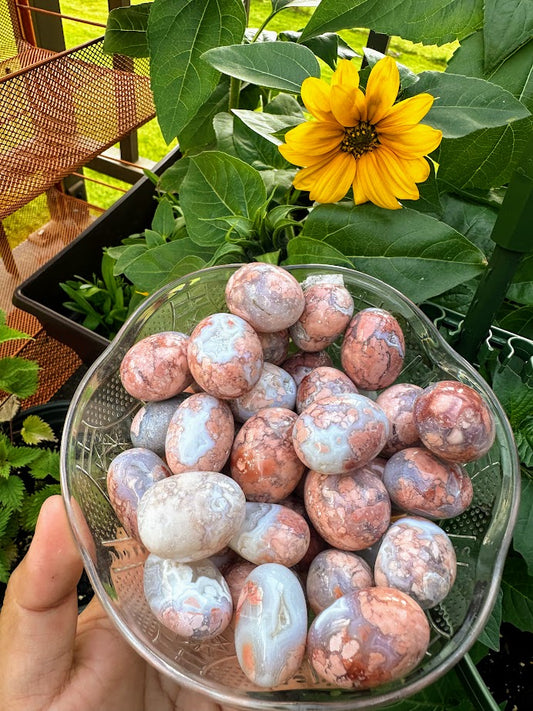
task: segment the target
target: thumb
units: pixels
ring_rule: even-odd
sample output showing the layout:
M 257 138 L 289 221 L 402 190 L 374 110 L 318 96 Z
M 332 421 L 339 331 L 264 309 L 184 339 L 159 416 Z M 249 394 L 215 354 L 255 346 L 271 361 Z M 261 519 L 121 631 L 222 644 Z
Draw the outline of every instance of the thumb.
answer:
M 77 621 L 77 584 L 83 568 L 77 547 L 72 536 L 61 496 L 52 496 L 46 500 L 41 509 L 33 539 L 27 554 L 10 578 L 0 619 L 0 708 L 17 708 L 16 702 L 30 695 L 40 697 L 43 704 L 57 693 L 64 683 L 71 668 Z

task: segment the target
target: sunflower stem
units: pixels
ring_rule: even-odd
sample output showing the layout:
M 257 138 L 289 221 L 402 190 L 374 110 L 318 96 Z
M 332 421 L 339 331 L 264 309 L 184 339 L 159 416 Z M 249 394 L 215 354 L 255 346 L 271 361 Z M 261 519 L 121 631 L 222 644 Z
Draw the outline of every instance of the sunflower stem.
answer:
M 228 110 L 236 109 L 239 107 L 240 89 L 241 84 L 239 79 L 235 77 L 231 77 L 230 82 L 228 102 Z

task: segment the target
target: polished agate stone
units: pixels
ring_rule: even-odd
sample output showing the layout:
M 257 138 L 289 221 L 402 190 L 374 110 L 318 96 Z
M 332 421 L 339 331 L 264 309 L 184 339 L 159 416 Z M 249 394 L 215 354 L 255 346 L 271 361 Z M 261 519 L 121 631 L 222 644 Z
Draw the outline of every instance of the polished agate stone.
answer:
M 296 385 L 292 377 L 282 368 L 271 363 L 265 362 L 259 380 L 250 390 L 239 397 L 229 401 L 232 413 L 237 421 L 244 422 L 263 408 L 280 407 L 292 410 L 295 406 L 296 396 Z
M 256 569 L 257 565 L 247 561 L 239 561 L 229 566 L 229 567 L 223 574 L 229 589 L 235 609 L 236 609 L 239 597 L 247 577 L 252 571 Z
M 369 564 L 356 554 L 346 551 L 334 549 L 326 549 L 318 554 L 310 564 L 306 579 L 306 590 L 308 603 L 315 613 L 319 613 L 343 595 L 373 585 L 373 575 Z
M 320 398 L 300 413 L 293 430 L 293 442 L 297 454 L 309 469 L 328 474 L 343 474 L 366 464 L 380 453 L 390 434 L 390 423 L 381 409 L 371 400 L 365 396 L 355 393 L 345 393 L 334 397 Z
M 134 447 L 144 447 L 152 450 L 161 457 L 165 457 L 165 442 L 168 425 L 175 411 L 188 395 L 184 393 L 165 400 L 148 402 L 138 410 L 133 419 L 130 428 L 130 435 L 131 441 Z
M 254 502 L 247 502 L 244 521 L 229 542 L 230 547 L 246 560 L 255 564 L 276 563 L 290 567 L 299 562 L 304 556 L 307 551 L 310 540 L 310 531 L 306 520 L 298 513 L 279 504 Z
M 381 392 L 376 399 L 376 404 L 380 406 L 390 421 L 392 428 L 391 434 L 382 451 L 384 455 L 389 456 L 402 449 L 420 445 L 419 433 L 414 420 L 414 404 L 417 397 L 423 392 L 422 388 L 416 385 L 407 383 L 393 385 Z
M 422 443 L 436 455 L 447 460 L 457 462 L 469 462 L 478 459 L 488 452 L 494 442 L 495 434 L 495 426 L 493 417 L 485 401 L 472 387 L 457 381 L 441 381 L 428 386 L 416 400 L 414 407 L 414 418 Z
M 263 366 L 263 353 L 261 343 L 254 329 L 243 319 L 236 315 L 224 313 L 215 313 L 201 320 L 192 331 L 187 352 L 188 364 L 195 381 L 208 394 L 224 399 L 236 398 L 250 390 L 260 378 Z
M 302 379 L 315 368 L 321 366 L 333 366 L 332 360 L 327 351 L 321 351 L 314 353 L 308 353 L 299 351 L 289 356 L 282 364 L 282 367 L 292 376 L 297 386 L 301 383 Z
M 294 490 L 304 473 L 306 467 L 296 454 L 292 439 L 292 430 L 297 417 L 296 413 L 286 408 L 273 407 L 264 409 L 246 421 L 237 434 L 233 443 L 230 458 L 230 471 L 232 476 L 240 485 L 249 501 L 258 501 L 276 503 L 285 498 Z
M 435 519 L 451 518 L 460 514 L 470 506 L 473 496 L 473 488 L 471 480 L 467 472 L 460 464 L 441 460 L 423 447 L 413 447 L 400 450 L 388 460 L 384 470 L 384 483 L 393 503 L 405 512 Z
M 306 476 L 304 494 L 307 513 L 313 525 L 321 536 L 332 546 L 343 550 L 358 551 L 373 545 L 384 533 L 390 522 L 391 505 L 389 496 L 383 483 L 377 476 L 365 471 L 356 472 L 342 476 L 321 474 L 310 470 Z
M 221 471 L 229 456 L 233 442 L 235 428 L 233 415 L 229 406 L 225 401 L 205 393 L 198 393 L 190 396 L 177 408 L 167 428 L 165 448 L 166 460 L 171 471 L 176 474 L 192 470 Z
M 307 629 L 307 611 L 304 593 L 297 576 L 289 569 L 281 565 L 272 563 L 258 566 L 247 577 L 240 595 L 235 616 L 235 646 L 238 662 L 245 675 L 255 684 L 261 687 L 275 687 L 290 679 L 298 670 L 304 658 Z
M 369 391 L 382 389 L 393 384 L 401 371 L 405 354 L 405 345 L 403 333 L 399 324 L 393 315 L 383 309 L 375 308 L 367 308 L 357 313 L 350 322 L 346 330 L 341 347 L 341 361 L 343 369 L 359 388 Z
M 139 541 L 138 520 L 138 509 L 140 501 L 143 495 L 155 482 L 160 481 L 171 475 L 171 472 L 164 461 L 154 452 L 148 449 L 140 447 L 135 447 L 123 451 L 112 460 L 109 466 L 107 474 L 107 489 L 110 502 L 116 514 L 126 533 Z
M 307 286 L 307 283 L 302 284 L 305 300 L 304 310 L 296 322 L 289 329 L 293 343 L 301 350 L 308 352 L 315 352 L 323 350 L 334 342 L 337 338 L 343 334 L 353 314 L 354 304 L 351 294 L 342 283 L 331 283 L 331 277 L 318 278 Z
M 168 558 L 183 562 L 198 560 L 215 554 L 227 545 L 234 534 L 239 530 L 245 515 L 245 496 L 238 484 L 228 476 L 216 472 L 194 471 L 172 476 L 153 485 L 142 498 L 138 510 L 138 524 L 141 541 L 149 551 L 163 558 Z
M 455 582 L 456 574 L 456 556 L 454 548 L 448 536 L 435 522 L 419 517 L 403 517 L 393 523 L 383 537 L 374 566 L 375 585 L 391 587 L 400 590 L 415 599 L 422 608 L 427 609 L 435 606 L 447 596 Z
M 332 367 L 322 366 L 314 369 L 307 375 L 302 380 L 298 388 L 296 396 L 296 410 L 299 414 L 310 405 L 319 399 L 325 397 L 331 397 L 346 393 L 358 393 L 357 389 L 354 383 L 342 371 Z
M 150 554 L 144 563 L 144 593 L 150 609 L 159 622 L 180 637 L 193 640 L 210 639 L 222 633 L 231 621 L 233 610 L 233 603 L 228 585 L 216 567 L 208 560 L 184 563 L 166 559 Z
M 429 644 L 430 628 L 424 612 L 414 600 L 400 591 L 385 587 L 371 587 L 342 596 L 317 616 L 309 629 L 307 644 L 307 654 L 312 667 L 321 678 L 341 688 L 370 689 L 402 677 L 415 668 L 423 658 Z
M 281 267 L 267 263 L 252 262 L 242 266 L 233 273 L 228 280 L 225 291 L 226 303 L 230 312 L 241 317 L 250 323 L 254 329 L 263 332 L 275 332 L 289 327 L 298 319 L 304 308 L 304 296 L 301 286 L 294 276 Z
M 260 341 L 263 349 L 263 355 L 264 361 L 277 365 L 281 365 L 287 357 L 289 349 L 289 332 L 287 328 L 282 330 L 269 333 L 257 332 Z
M 122 360 L 119 371 L 122 384 L 128 393 L 139 400 L 148 401 L 164 400 L 179 394 L 191 383 L 192 379 L 187 360 L 188 336 L 180 332 L 166 331 L 148 336 L 131 346 Z

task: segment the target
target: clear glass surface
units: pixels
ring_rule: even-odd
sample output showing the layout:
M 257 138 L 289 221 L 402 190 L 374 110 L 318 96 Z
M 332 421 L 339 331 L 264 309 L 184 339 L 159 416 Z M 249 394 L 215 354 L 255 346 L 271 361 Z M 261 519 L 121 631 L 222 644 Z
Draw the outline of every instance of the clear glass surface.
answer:
M 349 269 L 317 265 L 287 267 L 300 282 L 310 275 L 333 274 L 341 277 L 354 298 L 356 311 L 373 305 L 394 313 L 404 332 L 407 347 L 404 368 L 397 382 L 413 382 L 423 387 L 437 380 L 452 379 L 462 381 L 482 393 L 496 421 L 496 438 L 492 449 L 481 459 L 466 466 L 474 485 L 474 501 L 468 510 L 456 518 L 439 523 L 453 540 L 458 560 L 458 576 L 450 595 L 439 605 L 427 612 L 432 632 L 430 646 L 422 663 L 407 677 L 372 690 L 360 691 L 335 689 L 320 680 L 306 662 L 292 680 L 270 691 L 255 686 L 244 676 L 236 660 L 231 625 L 222 636 L 201 643 L 182 640 L 157 622 L 145 601 L 142 582 L 145 549 L 125 534 L 110 504 L 106 488 L 106 472 L 112 459 L 131 444 L 129 437 L 130 424 L 141 403 L 129 396 L 120 383 L 119 370 L 121 359 L 133 343 L 150 334 L 169 329 L 189 333 L 200 319 L 217 311 L 226 311 L 224 291 L 227 280 L 239 265 L 207 268 L 175 281 L 145 301 L 123 327 L 111 345 L 89 369 L 74 395 L 65 423 L 61 452 L 61 485 L 71 525 L 80 548 L 89 579 L 106 612 L 133 648 L 156 668 L 180 684 L 204 692 L 219 702 L 243 709 L 354 711 L 379 707 L 418 692 L 447 672 L 469 649 L 485 625 L 497 595 L 503 566 L 517 513 L 520 480 L 518 459 L 510 425 L 494 394 L 477 372 L 450 348 L 424 314 L 404 296 L 381 281 Z M 329 348 L 334 360 L 338 357 L 338 344 Z

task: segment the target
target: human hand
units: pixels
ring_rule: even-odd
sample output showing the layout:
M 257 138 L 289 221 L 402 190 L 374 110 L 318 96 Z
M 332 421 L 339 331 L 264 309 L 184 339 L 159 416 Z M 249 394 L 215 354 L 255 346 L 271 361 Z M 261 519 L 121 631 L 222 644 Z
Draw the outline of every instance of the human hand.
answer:
M 11 575 L 0 616 L 0 709 L 12 711 L 191 711 L 222 711 L 222 707 L 201 694 L 180 688 L 145 662 L 125 641 L 106 614 L 95 597 L 78 617 L 77 584 L 83 568 L 81 558 L 71 533 L 61 496 L 52 496 L 45 501 L 40 513 L 34 537 L 27 555 Z

